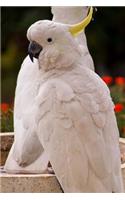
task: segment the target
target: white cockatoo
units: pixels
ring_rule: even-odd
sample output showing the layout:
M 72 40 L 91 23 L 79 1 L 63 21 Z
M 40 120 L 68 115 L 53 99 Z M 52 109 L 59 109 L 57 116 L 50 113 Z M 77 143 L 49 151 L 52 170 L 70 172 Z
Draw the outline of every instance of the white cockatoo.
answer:
M 41 164 L 44 164 L 50 160 L 56 176 L 65 192 L 123 192 L 123 187 L 121 171 L 119 144 L 119 135 L 114 110 L 114 106 L 110 96 L 109 89 L 99 76 L 95 72 L 84 65 L 81 60 L 83 58 L 81 49 L 74 38 L 83 31 L 90 21 L 92 16 L 92 8 L 90 8 L 89 14 L 83 21 L 73 25 L 69 25 L 46 20 L 36 22 L 28 29 L 27 36 L 30 42 L 28 50 L 31 60 L 38 63 L 38 69 L 34 70 L 34 75 L 30 70 L 33 66 L 26 65 L 25 61 L 22 68 L 28 68 L 28 73 L 25 73 L 21 83 L 21 71 L 19 76 L 20 82 L 17 87 L 18 97 L 15 103 L 15 121 L 19 125 L 15 127 L 17 132 L 23 131 L 26 135 L 25 139 L 19 134 L 15 136 L 15 144 L 11 149 L 14 159 L 23 166 L 28 163 L 32 166 L 31 162 L 33 153 L 34 162 L 41 158 Z M 31 98 L 31 103 L 26 102 L 26 110 L 22 109 L 21 101 L 19 101 L 22 95 L 24 89 L 26 94 Z M 36 152 L 37 146 L 32 145 L 32 140 L 41 143 L 41 149 L 38 145 L 39 154 L 44 153 L 39 157 Z M 24 148 L 23 161 L 21 164 L 20 147 Z M 33 78 L 33 84 L 24 84 L 28 81 L 28 77 Z M 24 140 L 24 143 L 20 145 L 21 140 Z M 35 89 L 30 93 L 31 87 Z M 24 88 L 21 87 L 23 82 Z M 29 143 L 27 148 L 28 139 Z M 45 168 L 41 165 L 43 169 Z
M 36 94 L 35 100 L 32 104 L 32 109 L 30 113 L 26 113 L 26 116 L 23 120 L 23 125 L 27 131 L 34 133 L 34 137 L 38 136 L 40 142 L 45 150 L 47 156 L 50 161 L 55 172 L 56 176 L 65 192 L 123 192 L 123 188 L 121 172 L 118 130 L 114 110 L 114 106 L 110 96 L 109 89 L 100 77 L 96 73 L 85 66 L 81 65 L 81 50 L 74 38 L 83 31 L 90 21 L 92 14 L 92 7 L 86 19 L 76 25 L 69 25 L 45 20 L 36 22 L 28 29 L 27 36 L 30 42 L 29 49 L 29 54 L 32 61 L 38 62 L 39 70 L 39 79 L 36 84 L 31 87 L 35 87 L 34 91 Z M 19 120 L 23 111 L 15 113 L 17 114 Z M 25 77 L 27 81 L 27 76 L 31 76 L 29 67 L 29 72 Z M 22 128 L 22 121 L 19 129 Z M 27 87 L 27 92 L 31 89 Z M 34 73 L 33 80 L 36 74 Z M 20 86 L 18 85 L 18 90 Z
M 15 95 L 14 116 L 14 130 L 15 134 L 14 139 L 14 143 L 12 147 L 7 160 L 5 164 L 5 170 L 9 173 L 44 173 L 47 169 L 48 159 L 47 155 L 42 146 L 36 133 L 37 131 L 37 126 L 35 131 L 26 127 L 31 123 L 33 123 L 33 118 L 34 114 L 32 109 L 35 101 L 35 99 L 41 78 L 42 71 L 39 71 L 39 66 L 37 60 L 35 59 L 33 64 L 30 59 L 28 55 L 22 65 L 18 77 L 16 91 Z M 52 7 L 52 12 L 54 16 L 53 21 L 57 22 L 61 22 L 74 24 L 80 21 L 86 17 L 88 11 L 88 7 Z M 95 69 L 94 68 L 93 62 L 88 50 L 84 31 L 74 38 L 79 46 L 81 53 L 81 66 L 87 67 L 91 69 Z

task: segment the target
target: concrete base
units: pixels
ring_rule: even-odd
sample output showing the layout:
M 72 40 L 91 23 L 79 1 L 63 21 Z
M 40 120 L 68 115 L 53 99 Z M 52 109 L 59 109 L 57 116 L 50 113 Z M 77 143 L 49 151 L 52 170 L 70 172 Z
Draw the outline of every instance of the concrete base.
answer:
M 41 193 L 61 193 L 62 191 L 60 186 L 55 176 L 56 175 L 46 174 L 33 175 L 31 174 L 15 174 L 1 174 L 0 177 L 0 181 L 1 185 L 0 192 L 5 193 Z

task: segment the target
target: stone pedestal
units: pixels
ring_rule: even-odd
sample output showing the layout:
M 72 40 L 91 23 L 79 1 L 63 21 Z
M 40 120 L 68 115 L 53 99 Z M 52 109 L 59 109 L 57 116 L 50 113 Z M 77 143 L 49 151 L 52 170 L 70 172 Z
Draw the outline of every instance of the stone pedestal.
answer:
M 46 174 L 37 174 L 39 175 L 33 174 L 35 175 L 31 174 L 8 174 L 4 173 L 0 175 L 0 179 L 1 185 L 0 192 L 5 193 L 42 193 L 61 193 L 62 191 L 60 186 L 55 176 L 56 175 Z

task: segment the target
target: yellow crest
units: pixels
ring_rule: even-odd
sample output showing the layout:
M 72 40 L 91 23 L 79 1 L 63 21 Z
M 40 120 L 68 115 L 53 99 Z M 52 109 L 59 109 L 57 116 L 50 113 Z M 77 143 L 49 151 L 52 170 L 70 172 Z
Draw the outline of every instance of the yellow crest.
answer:
M 84 30 L 85 28 L 90 22 L 92 18 L 93 11 L 93 7 L 90 7 L 89 13 L 88 14 L 86 18 L 81 22 L 77 24 L 73 25 L 72 24 L 69 28 L 69 32 L 74 36 L 76 36 Z

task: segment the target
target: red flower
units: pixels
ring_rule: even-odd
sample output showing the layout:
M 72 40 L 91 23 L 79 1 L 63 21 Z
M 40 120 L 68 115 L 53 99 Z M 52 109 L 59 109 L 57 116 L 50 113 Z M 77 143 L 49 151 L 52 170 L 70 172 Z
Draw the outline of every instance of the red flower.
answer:
M 115 112 L 121 112 L 124 108 L 123 104 L 119 103 L 117 105 L 116 103 L 114 108 Z
M 9 109 L 9 104 L 5 103 L 3 103 L 0 105 L 0 109 L 1 111 L 6 113 Z
M 125 84 L 125 78 L 123 77 L 117 77 L 115 78 L 115 82 L 117 85 L 121 85 L 121 86 Z
M 114 79 L 110 76 L 103 76 L 102 79 L 107 85 L 111 84 L 113 80 Z

